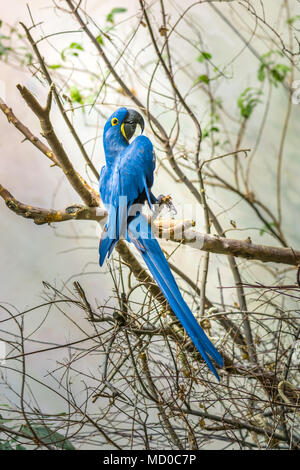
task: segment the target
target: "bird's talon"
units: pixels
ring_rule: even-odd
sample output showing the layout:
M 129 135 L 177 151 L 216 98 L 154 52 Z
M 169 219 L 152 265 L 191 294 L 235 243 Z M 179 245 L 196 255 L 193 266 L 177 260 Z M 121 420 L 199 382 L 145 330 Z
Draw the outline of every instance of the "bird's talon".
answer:
M 162 207 L 163 206 L 167 206 L 168 210 L 174 214 L 175 216 L 177 213 L 177 211 L 173 203 L 172 202 L 172 197 L 169 193 L 169 195 L 162 195 L 158 196 L 157 201 L 159 212 Z
M 169 205 L 172 200 L 172 199 L 171 195 L 165 195 L 167 196 L 162 195 L 160 196 L 159 197 L 159 205 Z

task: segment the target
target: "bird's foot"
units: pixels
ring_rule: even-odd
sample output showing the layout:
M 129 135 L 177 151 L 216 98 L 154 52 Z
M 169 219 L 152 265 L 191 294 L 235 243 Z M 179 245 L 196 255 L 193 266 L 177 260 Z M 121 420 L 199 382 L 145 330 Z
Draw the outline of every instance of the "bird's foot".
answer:
M 155 218 L 161 213 L 164 207 L 167 207 L 169 212 L 171 212 L 173 216 L 177 214 L 177 211 L 172 201 L 172 199 L 171 195 L 159 195 L 157 198 L 156 204 L 156 208 L 154 212 L 155 216 Z

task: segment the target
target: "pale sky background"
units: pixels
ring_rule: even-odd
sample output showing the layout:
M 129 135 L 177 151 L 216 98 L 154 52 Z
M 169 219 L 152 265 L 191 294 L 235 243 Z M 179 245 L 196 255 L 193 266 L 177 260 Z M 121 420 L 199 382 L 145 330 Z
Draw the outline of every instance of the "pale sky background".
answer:
M 92 300 L 96 299 L 100 305 L 110 296 L 112 286 L 109 276 L 98 267 L 98 242 L 99 230 L 94 222 L 66 222 L 54 227 L 36 226 L 33 222 L 17 216 L 7 209 L 0 199 L 0 303 L 12 305 L 21 311 L 42 303 L 43 280 L 59 288 L 70 279 L 80 281 Z M 62 208 L 80 201 L 57 168 L 49 168 L 49 161 L 36 149 L 28 143 L 21 143 L 22 135 L 0 114 L 0 181 L 19 201 L 46 208 Z M 300 248 L 299 213 L 300 194 L 299 189 L 300 171 L 299 154 L 300 142 L 299 129 L 300 105 L 294 105 L 284 156 L 283 191 L 283 211 L 290 241 L 296 248 Z M 266 204 L 275 208 L 274 192 L 270 191 L 275 171 L 275 157 L 286 107 L 286 92 L 280 87 L 276 91 L 264 138 L 255 161 L 255 179 Z M 7 103 L 23 123 L 39 134 L 38 122 L 20 97 L 16 84 L 24 84 L 43 101 L 46 95 L 46 88 L 25 70 L 20 70 L 0 62 L 0 89 Z M 243 49 L 243 45 L 215 14 L 208 5 L 201 5 L 201 12 L 196 12 L 198 21 L 209 26 L 205 40 L 219 61 L 228 61 Z M 251 77 L 258 66 L 257 59 L 248 52 L 242 53 L 234 64 L 234 79 L 226 81 L 221 91 L 227 106 L 236 106 L 237 95 L 250 83 Z M 59 343 L 80 339 L 83 335 L 57 312 L 52 311 L 37 335 L 39 340 Z M 29 0 L 29 4 L 36 22 L 43 21 L 43 28 L 46 33 L 74 29 L 74 23 L 64 15 L 55 15 L 50 0 Z M 194 202 L 182 185 L 175 185 L 163 171 L 158 171 L 153 192 L 173 195 L 175 205 L 183 202 Z M 30 23 L 25 0 L 11 0 L 0 4 L 0 20 L 15 25 L 21 20 Z M 93 156 L 93 160 L 99 171 L 104 161 L 102 146 L 102 129 L 87 128 L 80 114 L 75 121 L 78 132 L 84 141 L 98 137 Z M 216 266 L 220 268 L 224 282 L 232 286 L 232 279 L 225 257 L 213 256 L 209 274 L 208 297 L 213 298 L 219 295 L 217 288 Z M 202 255 L 191 247 L 184 247 L 176 252 L 174 260 L 195 279 Z M 65 128 L 57 112 L 53 109 L 53 121 L 77 169 L 83 170 L 78 150 Z M 239 227 L 257 227 L 257 223 L 250 210 L 239 204 L 222 219 L 227 226 L 230 218 L 236 220 Z M 88 10 L 100 24 L 104 24 L 104 18 L 111 9 L 120 5 L 120 1 L 88 0 Z M 53 367 L 55 358 L 60 358 L 65 355 L 61 351 L 46 356 L 32 357 L 28 361 L 30 369 L 44 378 L 46 368 Z M 41 401 L 48 412 L 60 410 L 60 402 L 45 390 L 38 390 Z M 255 241 L 266 244 L 275 242 L 270 236 L 259 238 L 257 232 L 244 231 L 231 234 L 236 238 L 247 238 L 248 234 Z M 259 120 L 252 120 L 243 146 L 250 147 L 255 142 Z M 230 206 L 229 201 L 218 199 L 218 194 L 211 192 L 211 202 L 217 213 Z M 39 310 L 27 320 L 32 331 L 44 317 L 46 311 Z M 122 0 L 122 5 L 128 9 L 127 16 L 134 15 L 138 4 L 133 0 Z M 98 368 L 98 359 L 89 357 L 81 360 L 81 368 Z M 82 328 L 89 328 L 81 313 L 70 310 L 70 314 Z M 87 41 L 80 34 L 69 34 L 67 40 L 63 34 L 59 39 L 61 46 L 81 37 L 81 41 Z M 263 2 L 269 15 L 275 9 L 274 0 Z M 258 267 L 252 276 L 269 276 L 262 268 Z M 261 53 L 267 52 L 265 46 L 256 40 L 255 45 Z M 201 213 L 197 222 L 199 229 L 203 228 Z M 55 51 L 48 47 L 47 52 L 51 58 Z M 138 93 L 144 93 L 139 84 L 135 84 Z M 234 291 L 228 294 L 230 301 L 234 300 Z M 108 116 L 112 109 L 103 109 L 104 114 Z M 83 272 L 94 272 L 90 275 L 78 276 Z M 79 235 L 95 238 L 70 238 Z M 87 148 L 92 151 L 93 141 Z M 203 110 L 199 101 L 199 113 Z M 222 5 L 224 13 L 228 6 Z

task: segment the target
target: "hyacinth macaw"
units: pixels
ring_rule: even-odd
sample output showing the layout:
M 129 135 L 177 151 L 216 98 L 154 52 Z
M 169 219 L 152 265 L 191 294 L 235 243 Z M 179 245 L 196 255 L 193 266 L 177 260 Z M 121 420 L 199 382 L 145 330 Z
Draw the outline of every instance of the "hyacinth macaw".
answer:
M 116 110 L 107 121 L 104 128 L 103 139 L 106 163 L 102 168 L 99 181 L 101 198 L 108 212 L 108 219 L 102 234 L 99 248 L 100 266 L 102 266 L 107 255 L 109 256 L 120 238 L 124 238 L 135 245 L 173 311 L 213 373 L 220 380 L 217 372 L 211 360 L 212 358 L 220 367 L 224 366 L 222 357 L 201 328 L 181 294 L 157 240 L 153 236 L 151 228 L 146 219 L 141 213 L 141 205 L 148 201 L 150 208 L 158 201 L 151 191 L 155 166 L 155 158 L 152 143 L 145 135 L 138 135 L 133 141 L 129 142 L 135 132 L 137 124 L 141 127 L 142 134 L 144 129 L 144 119 L 137 111 L 123 107 Z

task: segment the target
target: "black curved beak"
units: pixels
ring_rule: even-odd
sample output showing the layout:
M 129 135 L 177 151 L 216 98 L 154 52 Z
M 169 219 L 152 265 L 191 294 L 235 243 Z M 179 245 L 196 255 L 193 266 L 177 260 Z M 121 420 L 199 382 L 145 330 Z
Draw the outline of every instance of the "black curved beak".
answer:
M 128 109 L 128 112 L 121 126 L 121 131 L 126 140 L 129 141 L 134 134 L 136 129 L 137 124 L 141 127 L 141 131 L 143 134 L 144 126 L 144 120 L 142 116 L 136 111 L 132 109 Z

